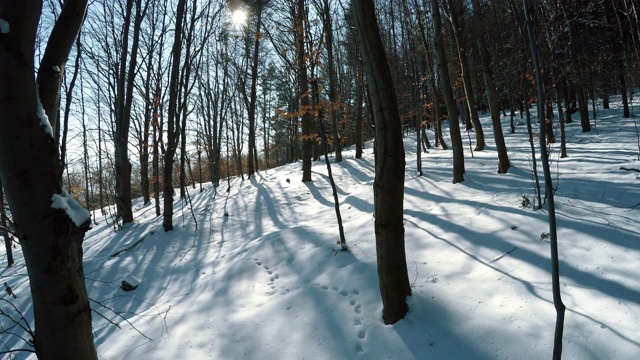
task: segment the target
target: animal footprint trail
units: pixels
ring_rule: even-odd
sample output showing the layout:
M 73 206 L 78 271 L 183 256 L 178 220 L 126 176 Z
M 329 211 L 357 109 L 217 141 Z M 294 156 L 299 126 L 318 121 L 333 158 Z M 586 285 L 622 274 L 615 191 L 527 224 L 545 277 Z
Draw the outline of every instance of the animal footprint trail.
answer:
M 338 288 L 337 286 L 319 285 L 322 290 L 329 292 L 334 292 L 338 295 L 348 299 L 348 303 L 352 308 L 354 314 L 352 323 L 356 332 L 356 340 L 354 348 L 357 353 L 364 353 L 363 341 L 367 338 L 367 332 L 362 323 L 362 318 L 363 306 L 356 300 L 360 293 L 358 289 L 347 290 Z
M 276 269 L 272 269 L 261 261 L 260 259 L 254 258 L 253 260 L 256 265 L 264 270 L 268 276 L 268 281 L 267 285 L 271 289 L 264 294 L 271 296 L 277 293 L 276 281 L 280 278 L 280 275 L 276 272 L 277 268 Z M 283 286 L 283 294 L 289 293 L 291 291 L 287 288 Z

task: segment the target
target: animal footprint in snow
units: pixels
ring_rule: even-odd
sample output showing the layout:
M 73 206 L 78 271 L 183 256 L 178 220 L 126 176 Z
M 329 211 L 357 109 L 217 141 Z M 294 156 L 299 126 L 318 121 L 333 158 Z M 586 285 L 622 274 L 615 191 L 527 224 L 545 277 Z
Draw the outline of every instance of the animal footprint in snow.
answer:
M 358 305 L 356 305 L 354 310 L 356 314 L 361 314 L 362 312 L 362 307 L 359 303 Z

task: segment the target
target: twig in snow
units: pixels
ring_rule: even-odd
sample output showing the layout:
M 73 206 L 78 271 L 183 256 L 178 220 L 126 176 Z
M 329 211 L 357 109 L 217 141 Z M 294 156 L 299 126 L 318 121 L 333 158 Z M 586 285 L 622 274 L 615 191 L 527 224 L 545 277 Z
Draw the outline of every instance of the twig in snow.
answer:
M 0 332 L 0 333 L 4 334 L 13 335 L 25 342 L 27 344 L 33 346 L 33 343 L 34 333 L 30 326 L 29 322 L 25 319 L 23 313 L 19 311 L 15 305 L 12 302 L 5 299 L 0 299 L 2 301 L 8 304 L 19 315 L 19 319 L 14 319 L 11 315 L 7 313 L 2 309 L 0 309 L 0 316 L 6 317 L 13 325 L 5 329 L 4 326 Z M 27 339 L 11 330 L 17 327 L 20 328 L 31 337 L 31 339 Z M 11 353 L 21 351 L 34 352 L 34 350 L 26 349 L 13 349 L 9 350 L 0 352 L 0 354 Z
M 166 334 L 169 335 L 167 321 L 166 323 L 166 319 L 171 308 L 171 305 L 169 305 L 162 320 L 163 324 L 163 327 Z
M 632 207 L 630 207 L 632 208 L 626 211 L 629 212 L 633 210 L 637 207 L 640 206 L 640 203 L 637 204 Z
M 117 251 L 109 256 L 114 257 L 115 257 L 135 247 L 143 241 L 147 235 L 151 234 L 152 233 L 148 233 L 143 236 L 137 241 L 131 245 L 122 249 Z
M 414 262 L 415 268 L 415 275 L 414 279 L 411 284 L 410 287 L 413 288 L 415 287 L 415 284 L 417 280 L 418 275 L 418 271 L 417 262 Z
M 91 299 L 88 299 L 91 301 L 112 312 L 118 317 L 119 317 L 127 323 L 137 332 L 145 338 L 149 340 L 150 341 L 154 341 L 149 337 L 147 336 L 139 330 L 126 318 L 120 313 L 109 307 L 103 304 L 102 302 Z M 109 322 L 115 325 L 119 328 L 120 328 L 118 325 L 107 319 Z
M 498 256 L 493 258 L 491 262 L 496 262 L 505 256 L 511 253 L 517 249 L 517 247 L 514 247 L 514 248 L 506 252 L 505 252 Z

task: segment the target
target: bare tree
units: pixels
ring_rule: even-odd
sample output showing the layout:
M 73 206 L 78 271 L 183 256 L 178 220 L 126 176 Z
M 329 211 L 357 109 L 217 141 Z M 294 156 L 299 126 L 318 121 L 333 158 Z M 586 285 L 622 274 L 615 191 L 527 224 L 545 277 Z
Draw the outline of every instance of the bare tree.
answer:
M 479 120 L 474 91 L 472 84 L 471 69 L 467 54 L 467 47 L 466 40 L 464 36 L 464 24 L 462 20 L 462 15 L 464 6 L 463 2 L 448 0 L 446 2 L 453 35 L 455 41 L 462 74 L 463 85 L 465 97 L 465 101 L 476 136 L 476 144 L 475 151 L 479 151 L 483 150 L 485 145 L 484 138 L 484 133 Z
M 299 96 L 299 110 L 302 114 L 302 148 L 303 172 L 302 181 L 305 182 L 311 181 L 312 139 L 311 141 L 312 123 L 311 115 L 309 111 L 310 107 L 310 99 L 308 83 L 307 66 L 307 61 L 305 41 L 305 27 L 306 9 L 304 0 L 298 0 L 295 9 L 295 24 L 296 46 L 298 72 Z
M 437 54 L 440 84 L 445 99 L 448 115 L 448 120 L 453 152 L 453 183 L 464 182 L 464 159 L 463 148 L 458 117 L 458 112 L 457 107 L 451 86 L 448 63 L 443 40 L 442 24 L 438 2 L 437 0 L 431 0 L 432 16 L 434 25 L 436 54 Z
M 342 161 L 342 144 L 341 137 L 338 125 L 339 112 L 334 108 L 338 101 L 336 71 L 334 56 L 334 36 L 333 23 L 331 15 L 329 0 L 322 0 L 322 5 L 319 6 L 323 24 L 327 55 L 327 65 L 329 92 L 328 94 L 330 103 L 332 104 L 332 108 L 330 112 L 331 116 L 331 120 L 333 143 L 335 151 L 335 161 L 338 162 Z
M 177 150 L 180 132 L 180 127 L 176 123 L 179 87 L 178 82 L 180 67 L 182 32 L 182 25 L 186 4 L 186 0 L 179 0 L 177 6 L 175 29 L 174 41 L 172 53 L 172 63 L 170 76 L 169 93 L 168 113 L 167 118 L 167 141 L 164 153 L 163 188 L 164 203 L 163 224 L 163 230 L 168 231 L 173 230 L 173 196 L 174 192 L 173 183 L 173 163 L 175 154 Z
M 486 92 L 492 123 L 497 152 L 498 152 L 498 173 L 507 173 L 510 166 L 507 150 L 505 143 L 501 121 L 498 97 L 493 77 L 493 72 L 487 50 L 485 44 L 482 23 L 483 25 L 483 19 L 480 7 L 480 0 L 473 0 L 473 7 L 474 21 L 476 25 L 476 33 L 475 35 Z
M 546 143 L 545 121 L 539 121 L 540 147 L 542 165 L 544 174 L 547 209 L 548 211 L 549 233 L 551 252 L 552 276 L 552 291 L 554 304 L 556 311 L 556 323 L 554 340 L 553 357 L 554 360 L 560 360 L 562 351 L 562 343 L 564 324 L 565 306 L 562 301 L 560 290 L 559 275 L 559 264 L 557 240 L 557 233 L 554 198 L 554 192 L 550 170 L 548 153 Z M 544 108 L 545 96 L 541 72 L 541 68 L 539 64 L 537 43 L 536 45 L 530 11 L 530 0 L 523 0 L 523 5 L 524 13 L 531 51 L 536 74 L 537 92 L 538 97 L 537 106 L 538 114 L 543 114 Z
M 118 213 L 124 223 L 129 223 L 133 221 L 131 185 L 131 175 L 132 167 L 129 157 L 128 147 L 129 143 L 129 134 L 134 82 L 137 69 L 137 58 L 142 21 L 145 15 L 149 2 L 145 3 L 145 8 L 141 5 L 142 0 L 127 0 L 123 26 L 122 47 L 120 54 L 118 73 L 115 111 L 116 119 L 114 149 L 115 147 L 115 162 L 116 192 L 115 197 Z M 131 48 L 129 51 L 129 37 L 131 14 L 135 4 L 135 15 L 133 27 L 133 35 Z M 130 51 L 130 57 L 126 58 Z
M 251 72 L 250 102 L 248 110 L 249 129 L 248 130 L 248 149 L 247 172 L 248 179 L 252 176 L 257 169 L 256 144 L 256 113 L 257 91 L 258 70 L 259 62 L 259 53 L 261 37 L 261 30 L 263 7 L 263 0 L 255 0 L 253 10 L 256 17 L 256 28 L 254 34 L 253 53 L 252 57 Z
M 34 344 L 36 355 L 41 359 L 67 359 L 71 354 L 78 359 L 97 359 L 91 328 L 91 311 L 85 286 L 82 261 L 82 241 L 90 223 L 89 213 L 63 191 L 57 177 L 58 153 L 49 119 L 55 119 L 60 88 L 59 72 L 64 70 L 64 66 L 83 21 L 88 0 L 66 0 L 50 36 L 39 69 L 37 84 L 34 80 L 34 58 L 36 33 L 40 19 L 42 2 L 34 0 L 0 1 L 0 17 L 11 27 L 0 32 L 0 78 L 4 80 L 0 90 L 0 161 L 0 175 L 20 238 L 31 287 L 35 325 Z
M 374 113 L 375 125 L 375 149 L 376 167 L 374 185 L 375 226 L 378 274 L 383 306 L 383 317 L 385 324 L 392 324 L 405 317 L 408 310 L 405 298 L 412 294 L 408 277 L 404 241 L 403 211 L 405 156 L 402 137 L 402 130 L 395 90 L 376 19 L 373 0 L 352 0 L 351 5 L 353 9 L 358 38 Z

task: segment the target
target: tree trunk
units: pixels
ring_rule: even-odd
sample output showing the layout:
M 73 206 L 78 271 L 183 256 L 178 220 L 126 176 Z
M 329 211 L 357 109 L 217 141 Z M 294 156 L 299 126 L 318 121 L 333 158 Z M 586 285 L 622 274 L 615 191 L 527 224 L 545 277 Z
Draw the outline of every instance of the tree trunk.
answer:
M 182 25 L 186 4 L 186 0 L 179 0 L 177 6 L 174 43 L 172 53 L 173 55 L 170 79 L 168 112 L 167 125 L 167 144 L 164 155 L 163 186 L 164 207 L 163 218 L 163 227 L 164 231 L 169 231 L 173 230 L 173 196 L 174 192 L 173 183 L 173 163 L 179 139 L 180 129 L 175 123 L 177 110 L 178 93 L 179 89 L 178 80 L 180 65 L 182 34 Z
M 439 96 L 434 74 L 435 71 L 432 56 L 431 47 L 427 40 L 426 35 L 425 26 L 423 22 L 423 18 L 421 9 L 416 0 L 414 0 L 414 5 L 416 9 L 417 21 L 420 33 L 421 41 L 426 53 L 426 62 L 425 67 L 428 68 L 429 89 L 431 90 L 432 98 L 432 121 L 435 133 L 435 144 L 436 148 L 440 143 L 444 150 L 449 149 L 442 136 L 440 108 Z M 427 87 L 425 84 L 425 93 L 428 93 Z M 424 137 L 426 140 L 426 133 Z
M 5 206 L 4 199 L 4 192 L 2 184 L 2 180 L 0 177 L 0 234 L 4 239 L 5 247 L 7 258 L 7 267 L 13 266 L 14 260 L 12 246 L 12 239 L 9 234 L 7 230 L 7 219 Z
M 548 211 L 549 233 L 551 252 L 552 276 L 552 291 L 554 304 L 557 314 L 554 341 L 553 356 L 553 360 L 560 360 L 562 351 L 562 343 L 564 324 L 565 306 L 562 301 L 560 290 L 559 275 L 559 265 L 557 241 L 557 233 L 554 198 L 554 192 L 550 170 L 545 135 L 545 131 L 546 121 L 540 121 L 539 125 L 541 160 L 544 174 L 547 209 Z M 533 31 L 533 24 L 528 9 L 530 0 L 523 0 L 523 5 L 533 62 L 536 73 L 536 79 L 538 94 L 538 113 L 541 114 L 544 110 L 545 97 L 541 72 L 541 68 L 538 62 L 538 52 Z
M 122 48 L 118 72 L 115 114 L 116 119 L 114 144 L 115 154 L 115 198 L 118 214 L 122 219 L 123 223 L 128 223 L 133 221 L 133 217 L 131 199 L 131 164 L 128 158 L 128 140 L 130 124 L 130 110 L 127 114 L 127 103 L 129 103 L 129 111 L 131 103 L 128 102 L 128 95 L 126 91 L 130 82 L 133 89 L 133 79 L 127 80 L 127 56 L 129 52 L 129 37 L 131 13 L 133 8 L 134 0 L 127 0 L 125 15 L 123 22 Z M 132 47 L 132 55 L 130 60 L 130 64 L 129 75 L 135 75 L 135 70 L 136 58 L 133 53 L 136 48 Z
M 267 95 L 268 91 L 266 87 L 263 91 L 263 99 L 262 116 L 263 136 L 263 140 L 264 158 L 265 162 L 264 166 L 266 170 L 270 168 L 270 139 L 269 135 L 270 131 L 268 124 L 267 115 L 269 112 L 268 108 Z
M 555 143 L 555 137 L 553 127 L 553 119 L 554 115 L 553 110 L 553 105 L 552 101 L 546 101 L 544 109 L 545 112 L 544 117 L 538 117 L 545 120 L 545 132 L 546 140 L 547 144 Z M 546 87 L 545 93 L 551 93 L 551 81 L 549 72 L 545 72 L 543 75 L 543 86 Z M 551 68 L 554 66 L 551 64 Z
M 349 251 L 346 241 L 341 214 L 339 206 L 339 202 L 336 184 L 332 172 L 331 164 L 329 160 L 329 148 L 326 131 L 324 124 L 324 111 L 320 108 L 318 111 L 317 121 L 322 144 L 321 143 L 324 157 L 325 164 L 327 169 L 327 173 L 331 187 L 334 200 L 334 208 L 338 225 L 339 235 L 340 238 L 339 243 L 342 251 Z M 312 87 L 314 95 L 314 109 L 317 109 L 316 105 L 320 102 L 319 97 L 318 81 L 314 80 L 312 83 Z M 315 78 L 312 72 L 312 77 Z
M 142 138 L 139 146 L 140 170 L 140 186 L 144 205 L 150 204 L 150 196 L 149 165 L 150 153 L 149 149 L 150 131 L 154 106 L 154 100 L 151 92 L 153 69 L 153 62 L 154 58 L 152 55 L 155 51 L 155 42 L 151 42 L 147 50 L 149 53 L 147 63 L 146 75 L 144 85 L 144 118 L 142 122 L 142 127 L 141 132 Z M 151 37 L 155 39 L 156 35 L 156 24 L 154 23 L 151 30 Z
M 470 120 L 475 131 L 476 141 L 475 151 L 481 151 L 485 148 L 484 133 L 479 119 L 472 82 L 471 72 L 466 50 L 466 43 L 463 37 L 463 25 L 457 7 L 463 4 L 456 4 L 451 0 L 447 0 L 447 6 L 449 10 L 450 19 L 452 27 L 461 68 L 466 104 Z M 477 34 L 479 37 L 482 33 Z
M 97 359 L 91 328 L 91 311 L 84 282 L 82 259 L 82 241 L 90 223 L 89 213 L 83 209 L 67 194 L 63 192 L 57 178 L 58 154 L 48 118 L 55 118 L 56 102 L 60 92 L 60 81 L 50 72 L 53 65 L 63 67 L 83 20 L 87 5 L 87 0 L 66 0 L 50 36 L 43 59 L 55 58 L 60 61 L 39 65 L 42 72 L 38 75 L 39 97 L 34 79 L 34 60 L 35 39 L 41 12 L 41 1 L 29 1 L 0 2 L 0 17 L 11 24 L 11 32 L 0 35 L 0 80 L 12 86 L 0 86 L 0 174 L 21 242 L 30 283 L 35 324 L 34 345 L 38 359 L 68 359 L 71 354 L 78 359 Z M 43 110 L 41 103 L 51 105 Z
M 302 114 L 302 149 L 303 171 L 302 182 L 312 181 L 311 176 L 312 142 L 311 136 L 312 128 L 312 121 L 310 111 L 309 113 L 310 102 L 308 85 L 305 44 L 304 26 L 305 12 L 305 0 L 298 0 L 296 7 L 296 18 L 295 22 L 296 32 L 297 59 L 299 87 L 299 110 Z
M 421 74 L 417 64 L 417 59 L 411 56 L 409 60 L 412 72 L 411 74 L 413 86 L 412 92 L 415 109 L 415 116 L 413 122 L 416 138 L 416 171 L 419 176 L 423 176 L 422 161 L 422 137 L 423 133 L 422 128 L 422 109 L 421 90 L 422 74 Z M 403 13 L 402 20 L 403 29 L 408 29 L 412 26 L 409 23 L 409 11 L 406 2 L 404 2 L 402 7 Z M 415 43 L 415 37 L 411 34 L 407 33 L 408 53 L 416 53 L 417 47 Z
M 180 80 L 179 79 L 180 93 L 179 97 L 180 101 L 177 107 L 177 112 L 176 117 L 181 119 L 181 124 L 178 126 L 180 130 L 180 142 L 179 175 L 180 196 L 181 200 L 186 198 L 186 182 L 187 148 L 187 118 L 190 113 L 188 110 L 188 102 L 191 91 L 194 85 L 190 84 L 192 71 L 195 66 L 197 72 L 198 65 L 196 64 L 192 53 L 200 49 L 192 50 L 195 46 L 193 42 L 195 30 L 195 26 L 197 17 L 197 1 L 191 1 L 191 18 L 187 21 L 188 27 L 187 32 L 183 41 L 186 49 L 183 67 L 182 65 Z
M 556 102 L 558 110 L 558 114 L 560 126 L 560 136 L 561 140 L 560 151 L 560 158 L 567 158 L 566 143 L 565 120 L 562 104 L 562 94 L 560 82 L 555 75 L 554 79 L 556 94 Z M 554 70 L 554 74 L 561 70 L 559 68 Z
M 327 68 L 329 79 L 329 98 L 331 109 L 330 113 L 331 117 L 333 143 L 335 151 L 335 162 L 342 162 L 342 146 L 340 133 L 338 127 L 338 111 L 336 110 L 338 101 L 336 87 L 337 89 L 333 50 L 333 28 L 329 5 L 329 0 L 323 0 L 323 22 L 326 41 L 327 55 Z
M 257 91 L 256 92 L 257 84 L 259 59 L 259 55 L 261 23 L 263 4 L 263 0 L 256 0 L 254 9 L 256 17 L 256 28 L 254 36 L 254 45 L 251 72 L 251 78 L 250 101 L 248 112 L 248 120 L 249 124 L 248 135 L 248 150 L 247 173 L 249 179 L 257 169 L 255 163 L 257 160 L 255 155 L 256 147 L 256 135 L 255 131 L 256 127 L 255 115 L 256 113 Z
M 458 112 L 450 81 L 448 63 L 444 46 L 442 33 L 440 12 L 437 0 L 431 0 L 432 9 L 432 16 L 434 25 L 435 39 L 434 39 L 438 61 L 438 65 L 440 76 L 440 84 L 445 100 L 448 114 L 448 118 L 453 154 L 453 183 L 464 182 L 464 161 L 463 146 L 458 119 Z
M 356 88 L 355 90 L 356 94 L 355 99 L 356 103 L 355 128 L 355 134 L 354 138 L 356 149 L 355 158 L 362 158 L 363 146 L 363 103 L 364 99 L 362 66 L 359 60 L 356 66 Z
M 378 28 L 373 0 L 352 0 L 351 5 L 353 9 L 361 53 L 364 60 L 365 71 L 376 125 L 375 150 L 376 156 L 374 190 L 376 245 L 379 281 L 383 304 L 383 317 L 385 324 L 392 324 L 403 318 L 408 310 L 405 298 L 412 294 L 408 277 L 404 244 L 403 207 L 405 163 L 401 124 L 394 86 Z
M 80 33 L 77 37 L 75 62 L 72 75 L 68 87 L 65 81 L 65 101 L 63 119 L 63 123 L 62 127 L 58 121 L 57 128 L 54 129 L 56 134 L 56 142 L 60 149 L 60 159 L 58 179 L 61 184 L 62 182 L 63 175 L 67 162 L 67 144 L 69 125 L 68 127 L 71 109 L 71 105 L 73 100 L 73 92 L 79 72 L 81 55 Z M 61 131 L 62 133 L 61 138 L 57 138 Z M 58 76 L 62 76 L 62 73 L 58 73 Z
M 622 72 L 620 72 L 619 77 L 620 91 L 621 89 L 623 108 L 623 117 L 625 118 L 629 118 L 630 116 L 629 104 L 627 92 L 627 87 L 625 74 Z
M 571 69 L 575 79 L 575 89 L 577 97 L 582 129 L 583 132 L 589 132 L 591 128 L 589 120 L 587 96 L 582 79 L 582 68 L 577 54 L 576 35 L 572 24 L 573 18 L 568 9 L 567 0 L 560 0 L 559 5 L 560 3 L 569 37 L 569 43 L 572 67 Z
M 565 101 L 566 117 L 565 123 L 568 124 L 572 123 L 572 116 L 571 116 L 574 111 L 574 109 L 571 105 L 571 99 L 570 94 L 572 93 L 569 86 L 570 82 L 567 81 L 567 77 L 563 75 L 562 79 L 563 83 L 563 95 Z
M 525 107 L 527 130 L 529 137 L 529 142 L 531 151 L 532 165 L 532 176 L 534 180 L 534 189 L 536 194 L 536 198 L 534 202 L 534 209 L 539 209 L 542 207 L 541 192 L 538 173 L 535 146 L 534 137 L 531 118 L 530 108 L 528 102 L 528 95 L 527 82 L 525 81 L 522 88 L 523 94 L 523 98 L 525 103 Z M 523 75 L 526 77 L 526 69 Z
M 81 111 L 82 145 L 83 143 L 83 165 L 85 188 L 85 208 L 90 209 L 95 209 L 90 197 L 90 193 L 91 189 L 90 184 L 90 168 L 89 159 L 88 138 L 86 120 L 85 103 L 84 101 L 85 97 L 83 76 L 81 74 L 80 79 L 80 89 Z M 78 35 L 77 44 L 78 52 L 81 47 L 80 35 Z M 94 221 L 95 219 L 95 210 L 94 212 Z
M 476 27 L 476 38 L 479 55 L 488 102 L 491 115 L 492 125 L 496 147 L 498 154 L 498 173 L 507 173 L 510 166 L 507 150 L 504 139 L 503 131 L 501 123 L 500 111 L 498 103 L 498 98 L 495 85 L 493 78 L 493 72 L 490 63 L 489 55 L 484 43 L 482 24 L 483 23 L 479 0 L 473 0 L 473 8 Z
M 153 140 L 152 165 L 152 179 L 151 183 L 152 187 L 156 216 L 161 216 L 160 199 L 160 148 L 161 132 L 162 134 L 160 119 L 161 113 L 160 109 L 161 103 L 160 82 L 157 80 L 153 98 L 153 112 L 152 135 Z

